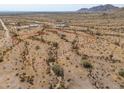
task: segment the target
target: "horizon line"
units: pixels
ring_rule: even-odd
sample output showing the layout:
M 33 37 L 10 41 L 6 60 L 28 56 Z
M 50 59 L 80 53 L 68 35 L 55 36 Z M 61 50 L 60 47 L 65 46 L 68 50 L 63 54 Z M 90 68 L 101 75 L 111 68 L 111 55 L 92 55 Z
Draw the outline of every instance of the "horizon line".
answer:
M 29 12 L 27 11 L 32 12 L 73 12 L 78 10 L 82 8 L 87 8 L 88 9 L 93 7 L 103 5 L 107 5 L 105 4 L 51 4 L 53 5 L 46 4 L 42 5 L 44 4 L 35 4 L 31 5 L 27 4 L 25 5 L 19 4 L 21 5 L 17 4 L 13 4 L 15 5 L 1 5 L 0 8 L 0 12 Z M 121 8 L 124 7 L 124 4 L 111 4 L 109 5 L 113 5 L 113 6 Z

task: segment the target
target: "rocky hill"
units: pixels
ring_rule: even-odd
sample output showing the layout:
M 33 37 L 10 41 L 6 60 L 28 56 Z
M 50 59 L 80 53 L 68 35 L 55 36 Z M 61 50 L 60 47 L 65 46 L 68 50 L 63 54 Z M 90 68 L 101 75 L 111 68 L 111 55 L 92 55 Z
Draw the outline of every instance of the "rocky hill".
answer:
M 77 11 L 80 12 L 107 12 L 112 10 L 116 10 L 120 8 L 115 6 L 114 6 L 110 4 L 105 4 L 107 5 L 101 5 L 89 8 L 82 8 Z

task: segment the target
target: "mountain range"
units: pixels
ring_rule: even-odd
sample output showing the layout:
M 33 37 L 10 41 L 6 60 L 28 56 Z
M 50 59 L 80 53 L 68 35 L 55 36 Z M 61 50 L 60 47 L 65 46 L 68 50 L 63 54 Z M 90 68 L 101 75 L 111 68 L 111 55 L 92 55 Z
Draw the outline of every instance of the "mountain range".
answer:
M 113 10 L 117 10 L 120 9 L 120 8 L 110 4 L 105 4 L 107 5 L 101 5 L 89 8 L 82 8 L 76 11 L 79 12 L 108 12 Z

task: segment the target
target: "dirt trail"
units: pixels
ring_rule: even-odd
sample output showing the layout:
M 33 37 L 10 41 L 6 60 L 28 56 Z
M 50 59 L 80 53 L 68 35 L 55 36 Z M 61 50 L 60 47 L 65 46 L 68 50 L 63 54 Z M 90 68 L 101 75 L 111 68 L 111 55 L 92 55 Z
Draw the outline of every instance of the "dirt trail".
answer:
M 0 22 L 5 32 L 4 37 L 4 38 L 0 40 L 1 44 L 0 47 L 7 46 L 8 47 L 12 46 L 12 41 L 9 30 L 8 29 L 5 25 L 3 21 L 2 20 L 1 18 L 0 21 Z

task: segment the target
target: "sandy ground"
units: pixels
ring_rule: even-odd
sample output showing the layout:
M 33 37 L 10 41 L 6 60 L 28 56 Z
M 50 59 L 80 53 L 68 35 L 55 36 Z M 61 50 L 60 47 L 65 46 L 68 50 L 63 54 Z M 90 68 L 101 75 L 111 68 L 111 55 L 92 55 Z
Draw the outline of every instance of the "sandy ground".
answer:
M 36 88 L 34 89 L 41 88 L 66 88 L 75 89 L 98 88 L 124 88 L 124 78 L 117 73 L 124 67 L 124 37 L 124 33 L 120 31 L 124 29 L 124 22 L 119 19 L 113 20 L 109 19 L 109 23 L 107 23 L 108 19 L 104 20 L 100 19 L 87 19 L 83 21 L 79 20 L 72 19 L 69 27 L 61 28 L 60 29 L 52 28 L 51 23 L 53 19 L 49 20 L 52 16 L 44 18 L 42 15 L 32 17 L 28 16 L 15 16 L 15 19 L 13 16 L 7 17 L 3 17 L 3 21 L 7 27 L 9 31 L 9 34 L 12 40 L 12 45 L 11 42 L 6 43 L 12 46 L 7 46 L 1 41 L 4 46 L 0 48 L 0 88 Z M 16 21 L 20 21 L 20 17 L 26 20 L 31 21 L 44 19 L 45 24 L 51 26 L 43 27 L 45 26 L 36 27 L 29 29 L 22 29 L 18 31 L 14 28 L 15 26 L 8 24 L 6 25 L 7 22 L 12 23 L 16 18 Z M 85 67 L 84 64 L 85 62 L 93 67 Z M 58 74 L 53 69 L 57 64 L 57 68 Z M 6 33 L 1 31 L 0 34 L 1 38 L 3 39 L 2 35 Z M 69 18 L 65 16 L 63 19 Z M 10 39 L 7 40 L 11 41 Z

